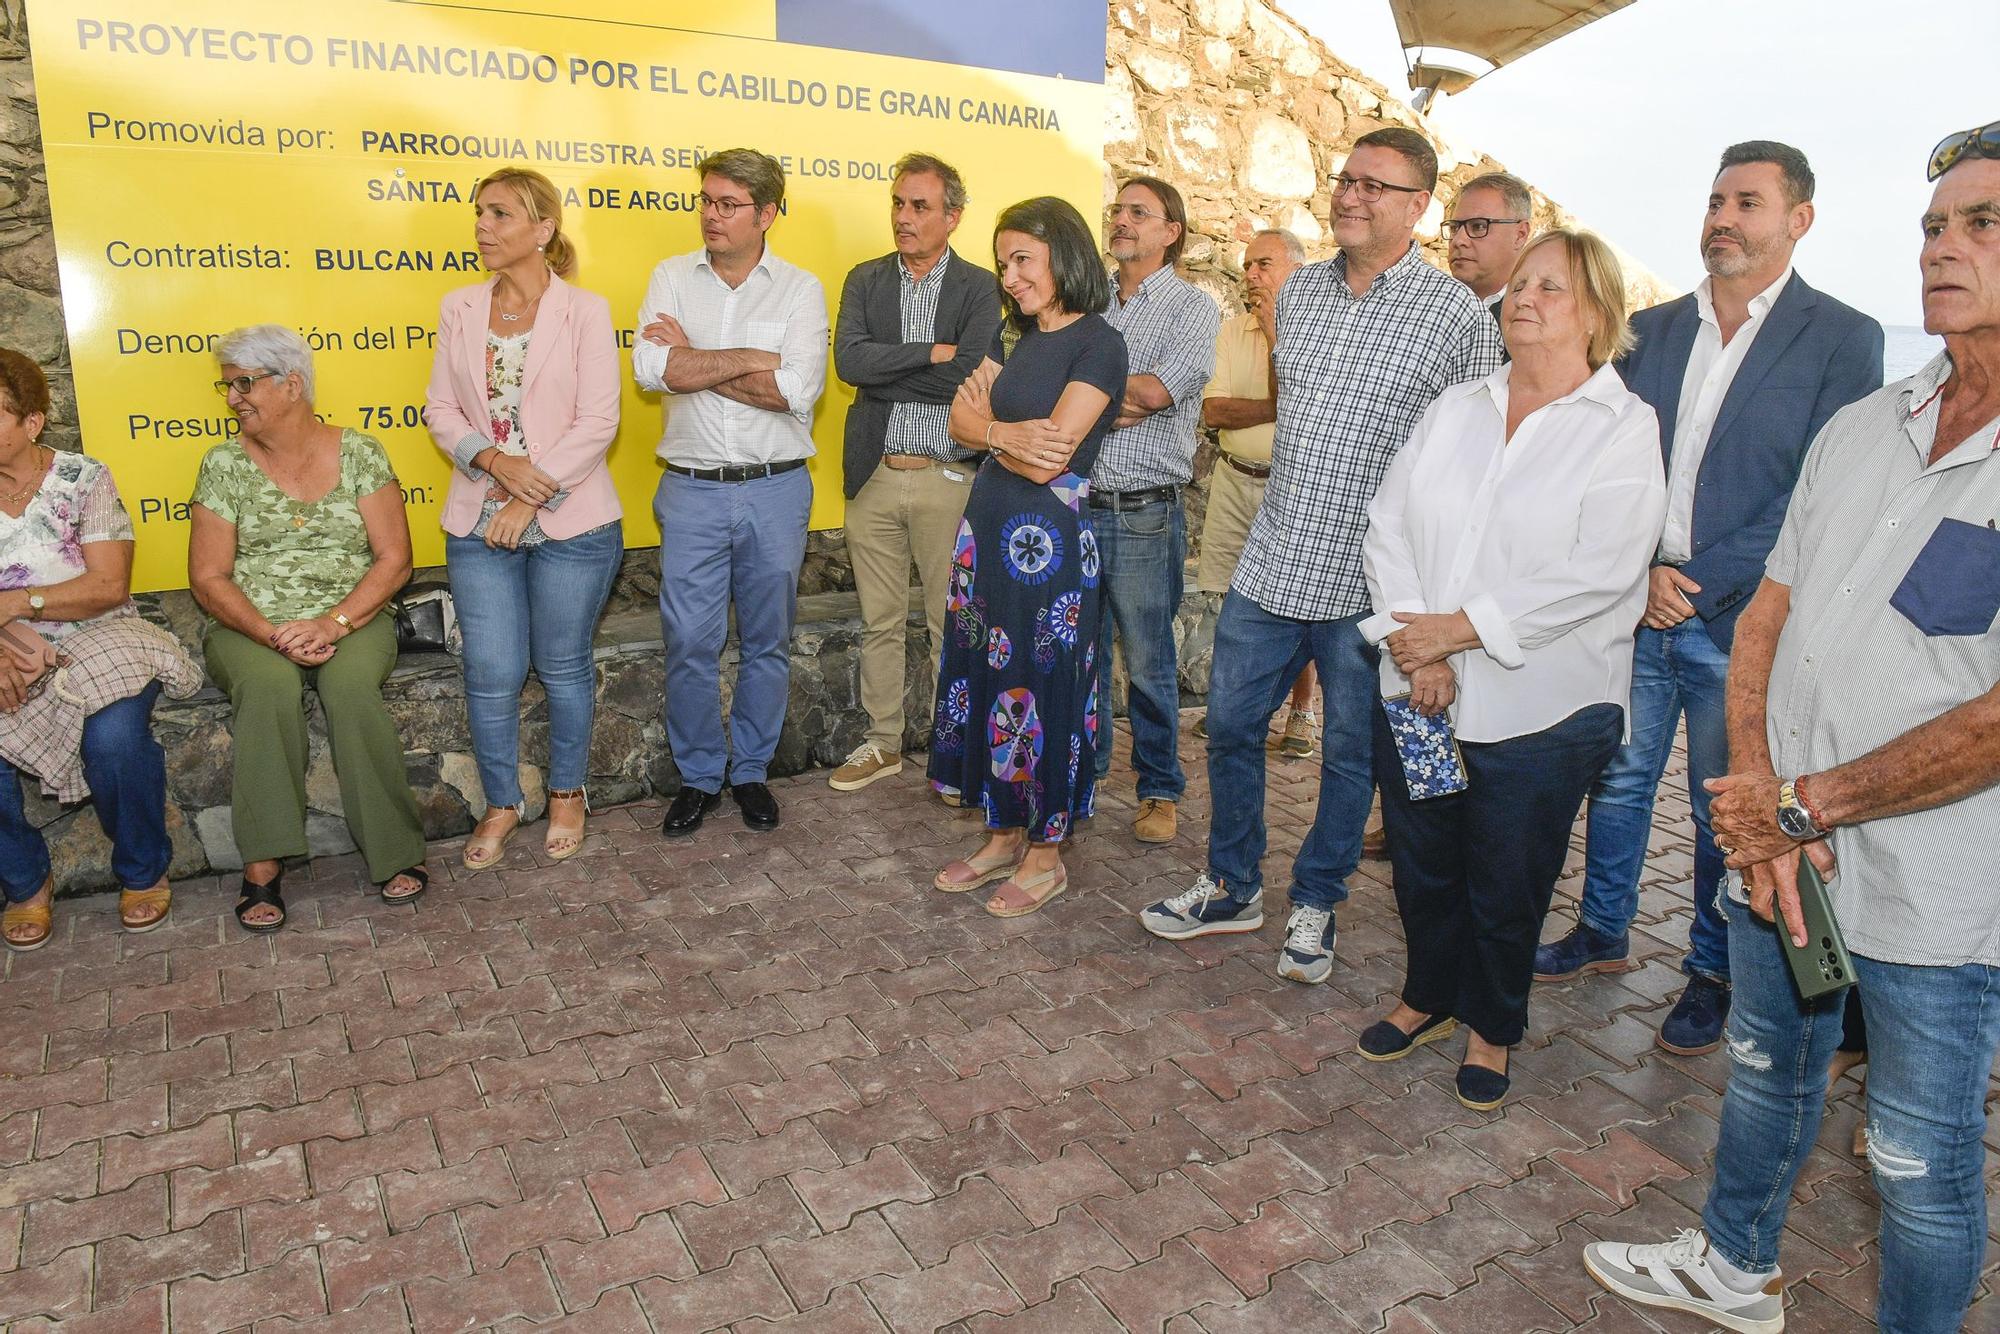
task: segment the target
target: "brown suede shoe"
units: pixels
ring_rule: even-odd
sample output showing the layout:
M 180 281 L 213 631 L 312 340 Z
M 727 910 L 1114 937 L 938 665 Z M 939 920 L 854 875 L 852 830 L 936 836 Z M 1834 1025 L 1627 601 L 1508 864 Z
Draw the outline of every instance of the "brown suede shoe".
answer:
M 1177 832 L 1176 803 L 1162 799 L 1143 799 L 1133 826 L 1134 835 L 1139 841 L 1151 843 L 1165 843 L 1173 840 Z

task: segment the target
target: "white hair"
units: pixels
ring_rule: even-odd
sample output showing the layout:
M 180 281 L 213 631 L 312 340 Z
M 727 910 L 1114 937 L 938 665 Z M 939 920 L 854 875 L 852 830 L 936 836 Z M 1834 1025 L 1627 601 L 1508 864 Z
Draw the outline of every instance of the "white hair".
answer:
M 296 373 L 301 377 L 306 401 L 313 401 L 315 385 L 312 353 L 304 339 L 292 329 L 277 324 L 263 324 L 236 329 L 225 335 L 217 346 L 218 363 L 274 373 L 282 377 Z
M 1307 253 L 1304 244 L 1292 230 L 1285 228 L 1268 228 L 1256 232 L 1252 239 L 1267 236 L 1275 237 L 1279 239 L 1285 251 L 1294 263 L 1303 264 L 1307 262 Z

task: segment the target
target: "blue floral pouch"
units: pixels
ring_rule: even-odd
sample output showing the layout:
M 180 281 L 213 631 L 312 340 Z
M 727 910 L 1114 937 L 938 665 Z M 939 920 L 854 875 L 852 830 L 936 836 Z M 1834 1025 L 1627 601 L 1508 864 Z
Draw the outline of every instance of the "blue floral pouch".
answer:
M 1408 694 L 1381 700 L 1393 738 L 1412 802 L 1461 792 L 1468 788 L 1469 780 L 1447 711 L 1425 716 L 1414 707 Z

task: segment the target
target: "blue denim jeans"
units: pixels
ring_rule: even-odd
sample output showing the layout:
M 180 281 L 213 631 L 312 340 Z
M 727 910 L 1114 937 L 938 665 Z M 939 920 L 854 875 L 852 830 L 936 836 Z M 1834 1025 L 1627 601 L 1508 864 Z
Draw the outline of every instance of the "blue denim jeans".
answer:
M 1098 635 L 1098 716 L 1096 770 L 1100 783 L 1111 768 L 1113 749 L 1112 706 L 1112 641 L 1114 625 L 1129 679 L 1128 707 L 1137 797 L 1179 801 L 1186 781 L 1178 755 L 1179 686 L 1174 621 L 1182 597 L 1186 556 L 1185 513 L 1179 496 L 1125 511 L 1093 506 L 1091 512 L 1102 560 L 1104 593 Z
M 81 758 L 97 819 L 112 843 L 111 870 L 122 888 L 151 889 L 166 873 L 173 853 L 165 818 L 165 766 L 163 750 L 150 731 L 150 716 L 162 688 L 156 680 L 139 694 L 110 704 L 85 719 L 81 741 Z M 8 901 L 19 902 L 35 896 L 51 873 L 45 840 L 26 818 L 21 782 L 34 781 L 0 758 L 0 884 Z
M 1624 743 L 1593 787 L 1588 804 L 1586 869 L 1579 916 L 1585 924 L 1606 935 L 1624 934 L 1636 915 L 1657 792 L 1683 711 L 1687 718 L 1689 792 L 1695 830 L 1693 885 L 1694 914 L 1683 972 L 1726 982 L 1730 979 L 1729 937 L 1713 902 L 1726 870 L 1709 826 L 1710 797 L 1702 783 L 1727 773 L 1728 752 L 1724 692 L 1729 660 L 1696 617 L 1666 632 L 1639 627 L 1635 642 L 1630 742 Z
M 1879 1327 L 1894 1334 L 1944 1334 L 1958 1329 L 1979 1280 L 1988 1227 L 1983 1169 L 1984 1100 L 2000 1034 L 2000 969 L 1978 964 L 1930 967 L 1885 963 L 1856 955 L 1852 962 L 1867 1011 L 1869 1154 L 1881 1203 Z M 1794 1182 L 1820 1127 L 1830 1060 L 1843 1034 L 1844 990 L 1802 1003 L 1794 986 L 1775 929 L 1733 901 L 1725 907 L 1733 977 L 1733 1001 L 1725 1032 L 1731 1063 L 1704 1226 L 1714 1246 L 1729 1262 L 1756 1273 L 1775 1267 Z
M 726 774 L 730 784 L 764 782 L 786 715 L 789 698 L 790 645 L 813 490 L 809 471 L 801 467 L 775 476 L 737 483 L 702 480 L 667 471 L 653 502 L 662 533 L 660 602 L 665 647 L 666 725 L 671 752 L 684 783 L 707 793 L 720 792 Z M 721 715 L 720 660 L 726 644 L 733 607 L 739 646 L 739 663 L 727 737 Z
M 485 799 L 490 806 L 511 806 L 523 800 L 518 778 L 520 697 L 531 662 L 547 696 L 549 727 L 549 788 L 574 790 L 586 781 L 594 711 L 593 632 L 622 560 L 622 524 L 616 521 L 574 537 L 514 549 L 490 548 L 480 538 L 446 537 L 447 570 L 464 643 L 463 659 L 469 728 Z
M 1207 719 L 1211 822 L 1208 871 L 1240 901 L 1255 897 L 1262 889 L 1261 861 L 1267 842 L 1265 815 L 1266 736 L 1271 719 L 1308 661 L 1318 665 L 1324 708 L 1321 777 L 1315 821 L 1294 861 L 1290 898 L 1292 906 L 1331 908 L 1348 896 L 1347 878 L 1359 865 L 1364 829 L 1372 802 L 1372 719 L 1379 695 L 1376 649 L 1359 634 L 1360 615 L 1327 621 L 1304 621 L 1275 615 L 1233 590 L 1225 597 L 1215 636 Z

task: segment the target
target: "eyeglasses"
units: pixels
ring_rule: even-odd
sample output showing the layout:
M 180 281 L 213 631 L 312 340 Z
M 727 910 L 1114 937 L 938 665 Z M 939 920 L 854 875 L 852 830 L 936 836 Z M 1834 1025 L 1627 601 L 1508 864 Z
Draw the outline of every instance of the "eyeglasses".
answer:
M 713 209 L 717 216 L 725 220 L 732 218 L 742 208 L 756 208 L 754 201 L 714 198 L 702 192 L 698 197 L 699 204 L 702 209 Z
M 1959 132 L 1948 136 L 1937 145 L 1929 159 L 1927 180 L 1935 181 L 1965 157 L 2000 159 L 2000 121 L 1996 121 L 1979 128 Z
M 1107 209 L 1106 215 L 1109 220 L 1115 221 L 1123 217 L 1139 222 L 1151 219 L 1163 219 L 1165 214 L 1140 205 L 1116 204 Z
M 1477 240 L 1484 239 L 1493 225 L 1517 224 L 1527 220 L 1520 218 L 1501 218 L 1469 217 L 1445 221 L 1444 226 L 1448 233 L 1454 233 L 1462 229 L 1471 239 Z
M 272 371 L 265 371 L 252 375 L 248 374 L 226 379 L 219 379 L 213 382 L 214 388 L 218 395 L 226 397 L 232 390 L 241 395 L 247 395 L 259 380 L 281 376 L 282 372 Z
M 1400 193 L 1425 193 L 1424 188 L 1397 185 L 1366 177 L 1355 177 L 1342 172 L 1330 177 L 1334 199 L 1338 198 L 1352 188 L 1363 202 L 1374 202 L 1380 199 L 1384 191 L 1392 191 Z

